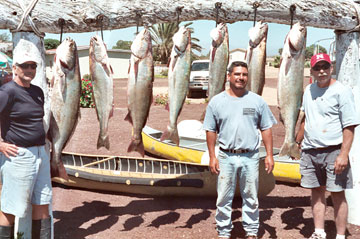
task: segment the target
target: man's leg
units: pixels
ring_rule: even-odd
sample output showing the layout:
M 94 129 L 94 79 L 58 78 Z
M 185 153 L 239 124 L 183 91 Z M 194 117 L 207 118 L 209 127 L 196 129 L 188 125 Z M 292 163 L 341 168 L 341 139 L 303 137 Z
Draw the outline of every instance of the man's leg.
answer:
M 242 221 L 243 227 L 247 234 L 247 236 L 257 236 L 259 225 L 259 212 L 258 205 L 259 207 L 258 198 L 258 189 L 259 167 L 259 161 L 258 152 L 254 153 L 247 153 L 246 155 L 242 155 L 239 160 L 239 165 L 241 168 L 240 173 L 240 177 L 239 182 L 240 190 L 243 202 L 242 207 Z
M 33 208 L 32 221 L 32 239 L 50 239 L 51 237 L 51 219 L 49 216 L 49 205 L 33 205 L 32 210 Z
M 231 232 L 233 227 L 231 219 L 233 198 L 235 193 L 236 183 L 236 171 L 233 164 L 233 160 L 231 156 L 227 156 L 224 152 L 220 152 L 218 157 L 219 163 L 220 172 L 217 179 L 217 191 L 218 195 L 216 204 L 217 208 L 215 218 L 218 233 L 219 237 L 230 238 Z
M 4 213 L 0 211 L 0 239 L 10 239 L 14 238 L 14 224 L 15 216 L 10 214 Z
M 335 221 L 337 232 L 337 234 L 341 235 L 345 235 L 347 222 L 348 211 L 348 207 L 344 191 L 340 191 L 342 192 L 331 192 L 332 199 L 334 206 Z
M 326 190 L 324 186 L 319 186 L 321 187 L 311 189 L 312 194 L 311 197 L 312 210 L 314 223 L 315 229 L 324 229 L 325 216 L 326 206 L 325 192 Z

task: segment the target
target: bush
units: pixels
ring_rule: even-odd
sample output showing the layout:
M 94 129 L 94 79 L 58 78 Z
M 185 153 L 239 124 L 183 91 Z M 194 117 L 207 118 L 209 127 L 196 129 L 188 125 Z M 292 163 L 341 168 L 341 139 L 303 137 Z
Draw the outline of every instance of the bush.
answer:
M 93 100 L 93 87 L 92 83 L 88 74 L 87 74 L 85 75 L 84 75 L 82 80 L 81 81 L 81 92 L 80 103 L 80 107 L 85 108 L 94 108 L 95 106 L 95 104 Z
M 155 100 L 154 104 L 157 105 L 167 105 L 169 100 L 168 95 L 169 94 L 159 94 L 155 96 Z

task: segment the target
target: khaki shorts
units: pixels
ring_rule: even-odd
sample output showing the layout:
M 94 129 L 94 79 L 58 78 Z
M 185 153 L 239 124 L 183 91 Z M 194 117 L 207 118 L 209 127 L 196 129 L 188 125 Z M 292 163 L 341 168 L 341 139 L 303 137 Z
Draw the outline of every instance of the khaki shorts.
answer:
M 341 146 L 332 146 L 322 149 L 315 149 L 303 150 L 301 157 L 300 164 L 301 182 L 301 186 L 307 188 L 316 188 L 322 186 L 326 186 L 326 190 L 330 192 L 339 192 L 345 189 L 349 189 L 353 187 L 352 175 L 350 166 L 350 162 L 345 170 L 340 174 L 335 174 L 334 169 L 334 164 L 337 157 L 339 155 Z
M 51 203 L 52 197 L 52 190 L 50 172 L 50 161 L 48 153 L 45 150 L 45 146 L 35 146 L 27 148 L 18 147 L 18 155 L 8 158 L 0 152 L 0 168 L 2 184 L 1 199 L 1 211 L 10 214 L 20 217 L 24 217 L 26 214 L 30 204 L 41 205 L 47 205 Z

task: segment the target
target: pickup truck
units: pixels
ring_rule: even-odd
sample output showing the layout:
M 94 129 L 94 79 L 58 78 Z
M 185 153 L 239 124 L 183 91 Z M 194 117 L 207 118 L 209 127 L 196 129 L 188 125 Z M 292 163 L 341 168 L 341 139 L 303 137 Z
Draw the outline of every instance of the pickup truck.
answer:
M 190 76 L 190 80 L 188 90 L 188 97 L 193 97 L 194 93 L 202 93 L 203 96 L 206 97 L 206 93 L 208 89 L 209 71 L 209 60 L 196 60 L 192 62 Z

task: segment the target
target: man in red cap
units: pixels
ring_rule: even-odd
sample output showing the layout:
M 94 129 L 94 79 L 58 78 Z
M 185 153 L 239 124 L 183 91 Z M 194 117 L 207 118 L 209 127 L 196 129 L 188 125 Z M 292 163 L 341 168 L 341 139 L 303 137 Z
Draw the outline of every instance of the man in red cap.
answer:
M 303 97 L 303 102 L 301 108 L 305 116 L 302 120 L 299 131 L 296 137 L 296 142 L 302 150 L 300 165 L 301 181 L 301 186 L 307 188 L 311 188 L 311 197 L 313 217 L 315 230 L 310 238 L 315 239 L 325 239 L 326 235 L 324 227 L 326 204 L 325 191 L 331 192 L 335 215 L 335 221 L 337 232 L 336 239 L 345 239 L 345 235 L 348 211 L 348 207 L 344 193 L 344 189 L 352 188 L 352 176 L 348 158 L 354 135 L 354 129 L 360 122 L 355 112 L 354 96 L 350 88 L 331 78 L 332 67 L 329 55 L 322 53 L 314 55 L 311 59 L 311 74 L 315 82 L 306 87 Z

